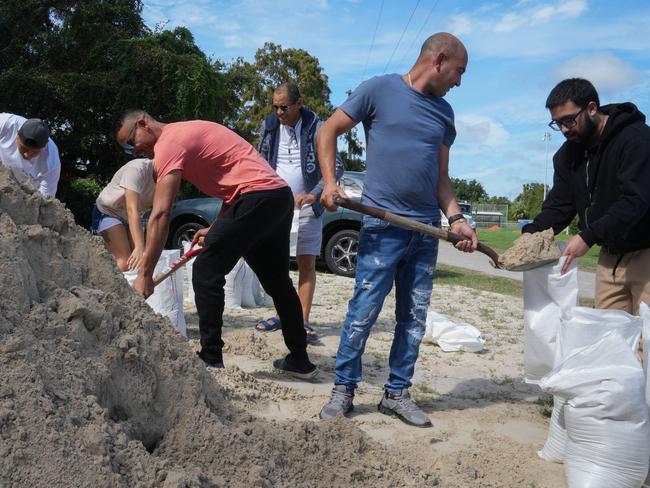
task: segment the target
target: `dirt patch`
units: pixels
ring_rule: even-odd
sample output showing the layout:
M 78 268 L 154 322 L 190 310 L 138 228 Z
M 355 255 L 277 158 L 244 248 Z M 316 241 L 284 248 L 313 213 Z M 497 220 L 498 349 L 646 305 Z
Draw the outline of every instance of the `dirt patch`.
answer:
M 514 271 L 527 269 L 537 265 L 547 264 L 558 260 L 561 256 L 561 252 L 554 238 L 554 234 L 552 229 L 548 229 L 544 231 L 535 233 L 525 233 L 515 240 L 512 247 L 499 256 L 499 264 L 505 269 Z
M 45 201 L 30 187 L 20 185 L 6 168 L 0 168 L 0 345 L 2 380 L 0 387 L 0 486 L 246 487 L 433 486 L 440 484 L 434 467 L 414 464 L 348 421 L 320 422 L 295 417 L 270 418 L 261 411 L 268 398 L 296 404 L 307 395 L 272 380 L 268 365 L 252 372 L 232 365 L 224 373 L 210 373 L 196 357 L 189 342 L 173 331 L 169 322 L 151 311 L 142 298 L 135 295 L 98 239 L 74 224 L 72 216 L 58 201 Z M 251 349 L 230 347 L 231 353 L 246 353 L 251 361 L 265 361 L 271 353 L 253 354 L 265 347 L 246 332 L 238 338 L 251 344 Z

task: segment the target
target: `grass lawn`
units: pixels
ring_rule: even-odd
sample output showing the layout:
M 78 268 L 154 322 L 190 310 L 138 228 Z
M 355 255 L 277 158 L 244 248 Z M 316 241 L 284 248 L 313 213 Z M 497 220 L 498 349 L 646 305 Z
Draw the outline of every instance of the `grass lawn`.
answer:
M 478 229 L 477 233 L 480 241 L 485 244 L 491 247 L 500 253 L 511 247 L 514 240 L 521 235 L 519 229 L 502 229 L 498 230 Z M 595 244 L 584 257 L 579 258 L 578 263 L 580 270 L 594 272 L 596 269 L 600 247 Z M 555 237 L 558 240 L 567 240 L 573 236 L 563 233 Z
M 523 297 L 523 282 L 518 280 L 492 276 L 463 268 L 440 264 L 436 265 L 436 283 L 441 284 L 462 286 L 478 290 L 487 291 L 518 297 Z
M 440 264 L 437 264 L 436 284 L 457 285 L 477 290 L 493 292 L 516 297 L 523 297 L 523 281 L 506 278 L 491 276 L 463 268 Z M 594 307 L 594 300 L 590 298 L 580 297 L 580 305 L 584 307 Z

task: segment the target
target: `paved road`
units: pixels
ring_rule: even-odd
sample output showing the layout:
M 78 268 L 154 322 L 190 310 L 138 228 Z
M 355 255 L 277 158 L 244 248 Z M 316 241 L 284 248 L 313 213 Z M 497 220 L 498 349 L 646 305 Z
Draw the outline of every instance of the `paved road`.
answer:
M 462 253 L 454 249 L 452 245 L 446 242 L 440 242 L 438 262 L 444 264 L 468 269 L 495 276 L 519 280 L 523 281 L 523 273 L 507 271 L 493 268 L 489 263 L 489 258 L 481 253 Z M 594 299 L 595 287 L 595 278 L 594 273 L 579 271 L 579 292 L 581 297 Z

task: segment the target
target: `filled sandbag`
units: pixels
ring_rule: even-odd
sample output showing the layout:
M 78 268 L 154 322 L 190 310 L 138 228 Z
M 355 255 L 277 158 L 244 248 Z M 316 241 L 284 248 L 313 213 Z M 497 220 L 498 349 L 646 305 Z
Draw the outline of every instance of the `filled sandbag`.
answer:
M 246 308 L 264 307 L 272 305 L 272 301 L 264 291 L 260 283 L 258 278 L 243 258 L 238 261 L 234 267 L 226 277 L 226 281 L 224 289 L 225 295 L 225 308 L 237 309 Z
M 578 350 L 596 343 L 610 331 L 617 331 L 629 346 L 630 351 L 636 351 L 639 341 L 642 322 L 640 318 L 619 310 L 599 310 L 583 307 L 574 307 L 564 311 L 556 341 L 556 353 L 554 361 L 554 367 L 558 367 L 566 358 Z M 565 424 L 564 409 L 566 402 L 563 398 L 554 395 L 554 406 L 549 427 L 549 433 L 545 444 L 538 454 L 541 458 L 551 462 L 564 463 L 567 436 Z
M 645 399 L 645 382 L 642 368 L 636 355 L 636 350 L 630 348 L 629 338 L 622 335 L 620 329 L 607 332 L 595 344 L 575 349 L 550 373 L 541 380 L 540 385 L 544 390 L 564 399 L 564 420 L 567 437 L 565 460 L 565 473 L 569 488 L 639 488 L 647 476 L 650 454 L 650 427 Z
M 146 299 L 147 304 L 156 312 L 168 318 L 176 330 L 186 337 L 187 335 L 187 329 L 183 307 L 183 269 L 179 268 L 170 276 L 155 287 L 152 295 Z M 170 266 L 176 260 L 180 257 L 180 250 L 164 250 L 161 254 L 159 260 L 154 269 L 153 277 L 157 275 Z M 123 273 L 128 283 L 132 286 L 138 275 L 138 271 L 127 271 Z
M 524 357 L 525 379 L 527 383 L 538 383 L 543 376 L 552 370 L 556 353 L 556 339 L 560 325 L 561 316 L 571 308 L 579 305 L 578 288 L 578 269 L 574 261 L 566 273 L 561 274 L 561 270 L 567 257 L 562 257 L 557 264 L 550 264 L 524 272 L 523 278 L 524 284 Z

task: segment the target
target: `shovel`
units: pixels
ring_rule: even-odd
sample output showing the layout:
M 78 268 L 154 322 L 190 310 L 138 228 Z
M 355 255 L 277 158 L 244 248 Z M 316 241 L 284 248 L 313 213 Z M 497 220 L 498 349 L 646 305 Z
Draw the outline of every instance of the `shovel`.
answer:
M 461 235 L 426 224 L 419 222 L 415 220 L 400 216 L 387 211 L 365 205 L 347 198 L 335 196 L 335 203 L 342 207 L 386 221 L 397 226 L 431 235 L 439 239 L 444 240 L 453 244 L 470 239 Z M 500 269 L 498 254 L 491 248 L 479 242 L 477 250 L 490 258 L 492 267 Z
M 384 220 L 392 224 L 408 229 L 428 234 L 451 243 L 455 245 L 458 242 L 470 239 L 461 235 L 407 218 L 392 213 L 387 211 L 365 205 L 355 201 L 337 195 L 334 200 L 337 205 L 364 214 Z M 558 259 L 547 259 L 505 268 L 500 265 L 499 256 L 496 251 L 479 241 L 477 248 L 478 251 L 486 255 L 490 258 L 490 263 L 494 268 L 501 269 L 505 269 L 509 271 L 525 271 L 537 268 L 556 261 Z
M 204 249 L 201 247 L 194 247 L 196 248 L 191 248 L 178 259 L 170 264 L 171 265 L 163 269 L 163 271 L 153 278 L 153 286 L 155 287 L 167 278 L 177 270 L 186 264 Z

